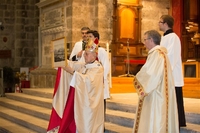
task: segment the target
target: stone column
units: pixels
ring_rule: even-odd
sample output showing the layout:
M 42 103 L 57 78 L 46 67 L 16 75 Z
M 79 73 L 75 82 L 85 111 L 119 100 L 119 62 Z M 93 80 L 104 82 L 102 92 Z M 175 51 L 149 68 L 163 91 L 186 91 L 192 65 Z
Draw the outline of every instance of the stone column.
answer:
M 106 43 L 111 43 L 113 34 L 112 32 L 113 18 L 112 20 L 113 10 L 113 3 L 112 1 L 104 0 L 100 0 L 96 6 L 98 13 L 97 17 L 98 23 L 98 30 L 100 34 L 100 44 L 101 46 L 106 48 Z
M 142 26 L 141 27 L 141 38 L 143 38 L 144 32 L 146 32 L 148 30 L 154 29 L 158 31 L 159 31 L 158 22 L 161 16 L 161 15 L 166 14 L 168 14 L 168 9 L 170 2 L 169 0 L 161 0 L 163 1 L 158 0 L 152 1 L 146 0 L 142 0 L 142 2 L 141 2 L 143 7 L 141 11 L 141 17 L 142 21 L 141 22 Z
M 50 0 L 43 0 L 36 4 L 39 8 L 40 12 L 40 21 L 38 34 L 39 38 L 38 45 L 39 43 L 39 48 L 38 52 L 40 57 L 39 56 L 40 65 L 37 69 L 33 70 L 30 74 L 31 88 L 52 88 L 54 87 L 57 70 L 53 68 L 52 67 L 52 54 L 51 41 L 62 37 L 66 37 L 66 17 L 66 1 L 54 0 L 48 1 Z

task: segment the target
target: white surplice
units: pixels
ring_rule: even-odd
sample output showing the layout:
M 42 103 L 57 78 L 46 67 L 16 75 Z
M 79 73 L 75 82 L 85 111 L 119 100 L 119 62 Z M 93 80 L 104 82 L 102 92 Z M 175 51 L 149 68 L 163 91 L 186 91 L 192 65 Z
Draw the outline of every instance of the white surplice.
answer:
M 82 43 L 84 42 L 81 41 L 77 41 L 79 42 L 76 42 L 72 50 L 70 55 L 69 60 L 72 60 L 72 57 L 77 55 L 82 49 Z M 76 58 L 79 59 L 81 58 Z
M 167 55 L 167 51 L 165 48 L 158 45 L 151 49 L 148 53 L 148 57 L 145 63 L 141 69 L 137 74 L 134 79 L 133 83 L 136 90 L 138 94 L 139 99 L 134 124 L 133 133 L 179 133 L 177 107 L 174 82 L 170 64 Z
M 170 61 L 171 66 L 173 74 L 175 86 L 178 87 L 184 86 L 184 81 L 182 69 L 182 65 L 181 52 L 181 43 L 179 38 L 175 33 L 171 33 L 169 34 L 168 34 L 162 37 L 160 44 L 162 46 L 166 48 L 168 52 L 167 54 Z

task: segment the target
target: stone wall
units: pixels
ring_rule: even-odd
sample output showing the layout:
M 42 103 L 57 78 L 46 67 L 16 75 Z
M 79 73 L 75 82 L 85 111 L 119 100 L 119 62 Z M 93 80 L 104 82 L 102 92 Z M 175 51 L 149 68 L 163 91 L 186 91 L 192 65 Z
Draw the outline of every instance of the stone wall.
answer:
M 100 44 L 102 47 L 106 47 L 105 45 L 106 43 L 111 41 L 112 37 L 112 21 L 113 5 L 111 1 L 109 0 L 85 0 L 87 1 L 79 0 L 74 0 L 72 3 L 72 15 L 73 13 L 72 19 L 73 23 L 72 24 L 72 46 L 78 41 L 81 39 L 81 35 L 80 31 L 81 27 L 86 26 L 90 27 L 90 29 L 99 31 L 100 36 Z
M 101 0 L 100 2 L 99 0 L 98 7 L 98 30 L 101 36 L 100 41 L 100 45 L 105 48 L 106 48 L 106 43 L 107 43 L 111 44 L 113 33 L 112 26 L 113 28 L 113 17 L 112 19 L 113 13 L 113 2 L 112 2 L 109 0 Z
M 159 31 L 161 33 L 159 30 L 158 24 L 160 17 L 164 14 L 168 14 L 170 9 L 170 0 L 153 0 L 155 1 L 149 0 L 142 0 L 141 3 L 143 5 L 141 19 L 142 17 L 141 33 L 142 39 L 143 37 L 143 35 L 145 31 L 154 29 L 155 30 Z
M 40 0 L 1 0 L 0 7 L 0 22 L 2 22 L 4 29 L 0 31 L 0 50 L 11 50 L 11 58 L 0 58 L 0 67 L 8 66 L 13 68 L 15 71 L 19 71 L 20 66 L 21 67 L 30 67 L 37 66 L 38 64 L 38 29 L 39 21 L 38 17 L 39 15 L 37 6 L 35 4 Z M 8 41 L 5 41 L 5 37 L 6 39 Z

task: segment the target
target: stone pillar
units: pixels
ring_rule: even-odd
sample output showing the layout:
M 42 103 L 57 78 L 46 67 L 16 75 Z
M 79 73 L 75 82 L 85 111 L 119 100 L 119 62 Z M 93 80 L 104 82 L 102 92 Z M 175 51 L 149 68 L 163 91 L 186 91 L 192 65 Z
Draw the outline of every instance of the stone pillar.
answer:
M 113 2 L 106 0 L 100 0 L 98 4 L 99 5 L 96 5 L 97 14 L 96 18 L 97 17 L 98 26 L 98 30 L 100 34 L 100 46 L 104 47 L 105 49 L 106 47 L 106 43 L 109 43 L 110 44 L 112 40 L 113 35 L 112 30 L 113 21 L 112 17 L 113 13 Z
M 33 70 L 30 74 L 31 88 L 52 88 L 54 87 L 57 70 L 53 68 L 52 67 L 52 54 L 51 41 L 62 37 L 66 37 L 67 39 L 71 40 L 66 34 L 67 24 L 66 9 L 66 5 L 67 5 L 66 1 L 56 0 L 50 0 L 52 1 L 47 0 L 43 0 L 36 4 L 39 8 L 40 12 L 40 19 L 38 35 L 40 40 L 38 41 L 39 47 L 38 45 L 39 51 L 38 49 L 39 55 L 40 65 L 37 69 Z
M 38 46 L 37 48 L 37 43 L 38 39 L 37 36 L 38 28 L 37 30 L 38 24 L 38 9 L 36 5 L 35 6 L 35 1 L 31 0 L 25 0 L 21 1 L 16 1 L 15 5 L 15 9 L 14 12 L 16 13 L 15 16 L 15 50 L 16 48 L 15 55 L 15 67 L 25 67 L 36 66 L 38 62 L 37 59 L 38 59 L 37 52 Z
M 37 38 L 38 16 L 38 9 L 36 5 L 35 4 L 40 0 L 1 0 L 0 9 L 0 23 L 1 21 L 5 29 L 1 30 L 0 28 L 0 45 L 1 43 L 0 49 L 7 50 L 11 50 L 11 58 L 7 58 L 3 59 L 0 60 L 0 67 L 7 66 L 12 67 L 15 71 L 19 71 L 20 66 L 21 67 L 30 67 L 37 66 L 37 58 L 38 60 L 37 51 L 37 44 L 38 38 Z
M 148 30 L 150 30 L 154 29 L 158 31 L 159 31 L 158 22 L 161 16 L 165 14 L 168 14 L 168 10 L 170 6 L 170 0 L 161 0 L 163 1 L 157 0 L 152 1 L 146 0 L 142 0 L 142 2 L 141 2 L 143 7 L 141 13 L 142 13 L 141 16 L 142 21 L 141 24 L 142 22 L 141 34 L 141 38 L 143 38 L 143 34 Z M 161 34 L 163 34 L 162 32 Z

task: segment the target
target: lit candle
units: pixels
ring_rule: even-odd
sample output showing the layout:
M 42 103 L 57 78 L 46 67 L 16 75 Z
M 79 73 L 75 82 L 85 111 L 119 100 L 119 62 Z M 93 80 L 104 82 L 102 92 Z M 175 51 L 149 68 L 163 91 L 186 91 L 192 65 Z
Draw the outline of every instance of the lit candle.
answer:
M 106 48 L 108 54 L 109 56 L 109 45 L 107 41 Z
M 106 49 L 109 60 L 109 68 L 110 66 L 109 75 L 109 87 L 112 88 L 112 78 L 111 71 L 112 73 L 111 68 L 111 56 L 109 52 L 109 43 L 107 41 L 106 45 Z

